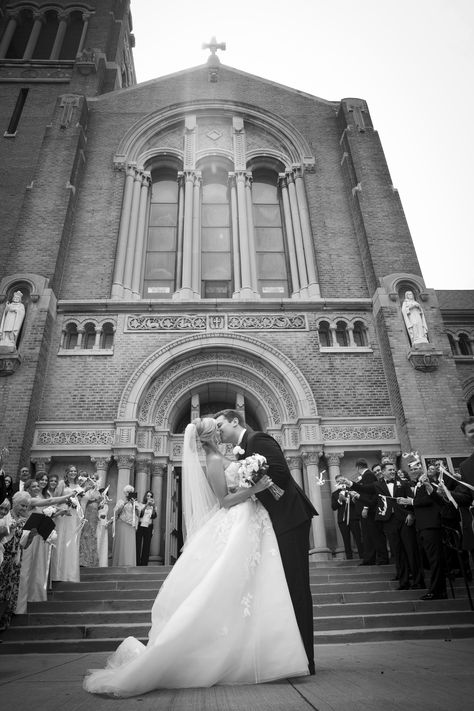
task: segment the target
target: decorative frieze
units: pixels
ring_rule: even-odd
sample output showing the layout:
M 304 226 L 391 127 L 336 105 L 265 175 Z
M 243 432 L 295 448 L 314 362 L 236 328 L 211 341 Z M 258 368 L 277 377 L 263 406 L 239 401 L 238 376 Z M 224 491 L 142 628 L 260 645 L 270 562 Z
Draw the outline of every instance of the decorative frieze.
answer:
M 80 446 L 102 446 L 113 445 L 115 442 L 115 432 L 111 429 L 93 429 L 86 428 L 73 430 L 63 429 L 37 429 L 35 436 L 35 444 L 41 446 L 49 447 Z
M 324 441 L 343 441 L 354 440 L 358 441 L 371 440 L 392 440 L 396 439 L 395 426 L 385 424 L 377 425 L 349 425 L 338 425 L 322 426 L 322 437 Z
M 171 314 L 159 315 L 133 315 L 127 317 L 125 332 L 150 332 L 165 331 L 169 332 L 198 331 L 307 331 L 308 327 L 306 315 L 302 314 L 293 315 L 276 313 L 278 314 L 255 314 L 251 315 L 239 314 L 215 314 L 199 315 L 185 314 L 175 315 Z

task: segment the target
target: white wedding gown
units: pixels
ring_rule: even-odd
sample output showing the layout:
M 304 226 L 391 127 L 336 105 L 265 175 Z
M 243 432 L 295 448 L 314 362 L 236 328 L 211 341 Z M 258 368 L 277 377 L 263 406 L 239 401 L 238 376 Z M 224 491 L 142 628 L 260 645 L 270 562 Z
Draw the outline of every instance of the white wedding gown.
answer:
M 131 636 L 126 638 L 110 658 L 105 669 L 90 671 L 84 682 L 84 688 L 91 693 L 106 693 L 121 697 L 128 697 L 161 688 L 208 687 L 217 684 L 253 684 L 286 677 L 308 675 L 308 662 L 296 621 L 279 553 L 277 541 L 267 512 L 258 501 L 249 500 L 229 509 L 221 508 L 187 541 L 182 553 L 159 592 L 152 609 L 152 624 L 146 646 Z

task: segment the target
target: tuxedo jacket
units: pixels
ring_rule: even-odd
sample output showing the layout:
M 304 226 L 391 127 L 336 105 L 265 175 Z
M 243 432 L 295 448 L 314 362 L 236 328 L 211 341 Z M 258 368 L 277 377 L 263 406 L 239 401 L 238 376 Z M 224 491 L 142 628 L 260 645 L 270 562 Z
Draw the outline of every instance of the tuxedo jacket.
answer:
M 269 491 L 259 492 L 257 496 L 268 512 L 275 532 L 277 536 L 297 527 L 308 521 L 318 513 L 309 499 L 293 478 L 291 474 L 282 451 L 275 439 L 266 433 L 247 429 L 239 446 L 244 450 L 244 454 L 238 456 L 239 460 L 255 454 L 259 454 L 265 457 L 269 466 L 268 473 L 274 483 L 283 489 L 285 493 L 277 501 Z
M 434 528 L 438 529 L 441 528 L 441 513 L 442 509 L 436 498 L 427 493 L 425 486 L 420 486 L 416 485 L 413 501 L 416 519 L 416 530 L 422 530 Z
M 408 513 L 413 513 L 413 507 L 409 506 L 407 507 L 397 504 L 394 499 L 389 498 L 385 501 L 387 505 L 386 510 L 383 514 L 377 509 L 375 519 L 383 521 L 385 523 L 402 524 L 405 520 Z M 393 497 L 408 497 L 413 498 L 413 493 L 409 484 L 395 478 L 394 484 Z M 384 496 L 391 497 L 390 491 L 385 481 L 378 481 L 374 486 L 376 493 Z M 382 504 L 382 499 L 378 495 L 378 507 Z
M 365 469 L 360 477 L 359 481 L 353 483 L 351 488 L 360 494 L 358 501 L 359 507 L 368 507 L 370 517 L 373 518 L 376 512 L 378 496 L 375 489 L 375 485 L 378 481 L 376 475 L 369 469 Z
M 346 521 L 346 503 L 340 503 L 339 498 L 340 488 L 331 493 L 331 506 L 332 510 L 337 511 L 337 519 L 338 523 Z M 361 516 L 361 506 L 356 503 L 351 499 L 348 505 L 350 506 L 349 513 L 349 521 L 354 520 L 360 520 Z

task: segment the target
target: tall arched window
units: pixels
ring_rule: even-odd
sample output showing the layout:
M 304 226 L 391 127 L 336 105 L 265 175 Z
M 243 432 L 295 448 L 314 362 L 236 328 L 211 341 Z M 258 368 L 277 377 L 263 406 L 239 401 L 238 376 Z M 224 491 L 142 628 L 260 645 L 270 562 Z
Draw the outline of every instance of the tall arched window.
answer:
M 82 349 L 93 349 L 95 342 L 95 325 L 89 322 L 85 324 L 82 342 Z
M 33 53 L 33 59 L 49 59 L 55 40 L 59 25 L 57 11 L 49 10 L 44 15 L 40 34 Z
M 15 31 L 12 39 L 9 45 L 6 55 L 6 59 L 22 59 L 33 27 L 33 15 L 31 10 L 22 10 L 19 15 Z
M 468 356 L 472 355 L 472 351 L 470 341 L 468 335 L 465 333 L 461 333 L 458 340 L 460 353 L 461 355 Z
M 201 297 L 206 298 L 229 298 L 232 294 L 232 242 L 228 182 L 228 172 L 224 169 L 213 164 L 202 170 L 201 234 Z
M 252 195 L 258 290 L 262 297 L 272 298 L 289 296 L 288 272 L 285 241 L 282 223 L 282 214 L 278 184 L 278 174 L 270 170 L 260 169 L 253 172 Z
M 177 227 L 178 223 L 178 192 L 177 171 L 168 169 L 152 174 L 152 185 L 146 258 L 144 276 L 144 297 L 153 299 L 170 298 L 176 288 Z
M 67 27 L 59 58 L 60 60 L 75 59 L 78 50 L 84 23 L 82 13 L 78 11 L 74 11 L 69 15 Z

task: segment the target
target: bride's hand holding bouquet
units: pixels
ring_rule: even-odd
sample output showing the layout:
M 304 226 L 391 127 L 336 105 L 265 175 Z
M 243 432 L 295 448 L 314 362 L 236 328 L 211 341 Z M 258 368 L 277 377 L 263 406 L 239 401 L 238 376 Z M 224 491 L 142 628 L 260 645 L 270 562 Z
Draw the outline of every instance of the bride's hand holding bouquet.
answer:
M 258 454 L 254 454 L 241 460 L 239 469 L 240 487 L 253 487 L 256 494 L 268 489 L 276 500 L 280 499 L 284 495 L 284 490 L 275 484 L 267 474 L 268 468 L 267 459 L 262 455 Z M 260 488 L 256 488 L 260 482 Z

